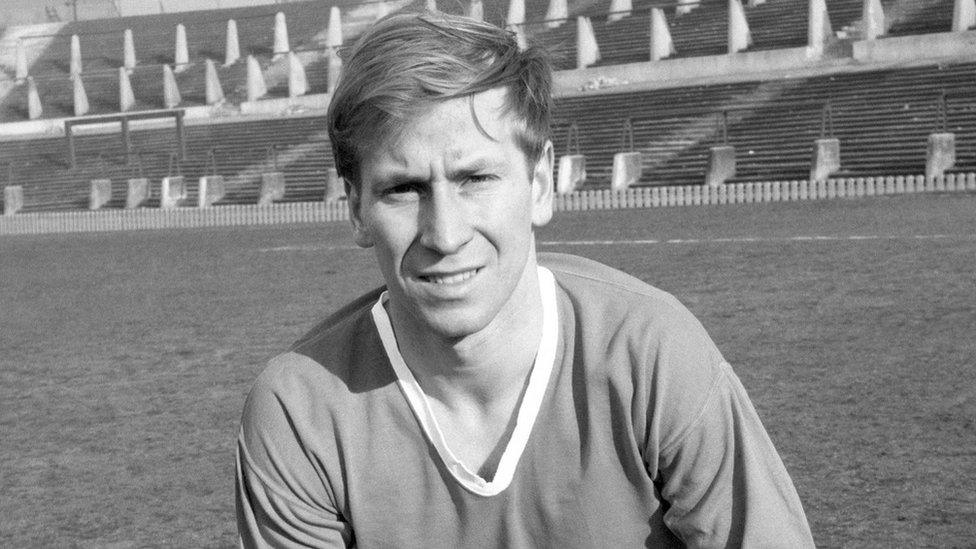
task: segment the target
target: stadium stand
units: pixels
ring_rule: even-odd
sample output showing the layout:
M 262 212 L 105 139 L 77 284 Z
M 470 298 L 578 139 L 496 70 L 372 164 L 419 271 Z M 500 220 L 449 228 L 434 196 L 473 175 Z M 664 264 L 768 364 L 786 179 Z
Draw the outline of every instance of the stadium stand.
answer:
M 229 102 L 244 101 L 245 65 L 241 62 L 223 68 L 227 20 L 234 19 L 237 23 L 242 56 L 255 55 L 266 71 L 273 71 L 276 64 L 278 74 L 283 74 L 282 60 L 275 62 L 272 58 L 274 15 L 279 11 L 285 13 L 292 49 L 299 52 L 322 52 L 324 48 L 329 13 L 328 5 L 321 2 L 301 2 L 278 5 L 86 21 L 68 24 L 52 37 L 24 38 L 28 48 L 33 40 L 51 39 L 30 68 L 41 95 L 46 118 L 72 115 L 72 86 L 68 72 L 71 35 L 79 34 L 83 60 L 83 80 L 89 97 L 97 98 L 90 114 L 117 112 L 118 82 L 117 68 L 122 65 L 123 31 L 131 28 L 135 41 L 138 64 L 131 77 L 138 108 L 162 108 L 161 64 L 174 64 L 175 29 L 178 24 L 185 25 L 191 65 L 176 76 L 186 105 L 203 105 L 204 58 L 218 60 L 218 74 Z M 0 102 L 0 120 L 26 119 L 26 89 L 21 85 Z M 312 55 L 306 71 L 310 86 L 314 91 L 325 91 L 327 83 L 326 63 Z M 279 77 L 269 87 L 269 96 L 287 96 L 286 79 Z
M 842 175 L 916 174 L 924 172 L 927 134 L 945 130 L 956 132 L 959 166 L 976 165 L 976 96 L 972 92 L 976 63 L 954 61 L 946 64 L 730 83 L 715 81 L 696 86 L 590 94 L 581 92 L 557 99 L 555 141 L 558 155 L 578 151 L 587 157 L 587 188 L 608 187 L 614 153 L 630 150 L 641 152 L 643 172 L 639 185 L 701 184 L 710 148 L 722 144 L 736 147 L 738 181 L 803 179 L 809 175 L 813 141 L 822 136 L 841 140 Z M 185 175 L 192 203 L 198 178 L 215 173 L 227 177 L 227 193 L 218 204 L 255 204 L 262 172 L 282 171 L 288 184 L 283 201 L 322 200 L 332 162 L 321 113 L 283 115 L 279 111 L 260 119 L 231 113 L 225 121 L 215 118 L 186 126 L 186 156 L 177 150 L 171 127 L 132 128 L 128 153 L 114 130 L 103 133 L 81 132 L 76 143 L 77 164 L 72 168 L 61 136 L 0 140 L 0 178 L 24 188 L 25 212 L 86 209 L 91 179 L 111 178 L 114 198 L 106 207 L 123 207 L 127 178 L 148 177 L 156 189 L 150 205 L 159 204 L 158 180 L 169 175 Z M 288 96 L 281 60 L 272 60 L 273 19 L 277 10 L 286 13 L 292 49 L 302 51 L 312 93 L 325 92 L 328 80 L 324 50 L 329 5 L 362 11 L 360 23 L 375 16 L 377 5 L 313 1 L 267 6 L 81 22 L 64 26 L 33 64 L 30 71 L 41 91 L 45 119 L 73 116 L 72 87 L 68 76 L 69 36 L 80 34 L 84 59 L 83 81 L 92 107 L 89 115 L 119 112 L 118 67 L 122 62 L 122 31 L 133 29 L 139 63 L 130 76 L 136 99 L 135 112 L 163 107 L 162 65 L 173 63 L 174 28 L 179 22 L 187 26 L 191 65 L 176 75 L 185 108 L 204 105 L 204 58 L 222 60 L 227 18 L 237 20 L 242 55 L 255 54 L 269 78 L 270 97 Z M 597 67 L 648 61 L 649 8 L 645 5 L 620 18 L 608 16 L 609 0 L 571 2 L 568 19 L 556 28 L 543 22 L 548 2 L 528 1 L 526 31 L 558 54 L 561 69 L 575 68 L 576 15 L 591 17 L 602 56 Z M 694 10 L 677 16 L 672 1 L 665 6 L 678 58 L 724 54 L 727 49 L 728 0 L 702 0 Z M 801 47 L 806 43 L 806 0 L 769 0 L 746 8 L 754 51 Z M 890 35 L 943 32 L 952 26 L 951 0 L 920 0 L 914 9 L 906 2 L 884 2 L 894 12 Z M 832 26 L 839 40 L 856 40 L 862 0 L 827 0 Z M 217 69 L 229 105 L 245 101 L 245 62 Z M 0 101 L 0 121 L 26 119 L 26 86 L 20 85 Z M 507 0 L 484 2 L 486 20 L 504 24 Z M 463 14 L 464 4 L 441 2 L 439 9 Z
M 71 169 L 63 138 L 30 139 L 0 142 L 0 166 L 6 166 L 5 175 L 24 187 L 25 211 L 87 209 L 90 180 L 105 177 L 113 180 L 113 200 L 108 207 L 121 207 L 124 203 L 126 182 L 129 178 L 144 177 L 156 182 L 168 175 L 185 175 L 191 194 L 187 197 L 192 203 L 197 179 L 215 172 L 228 177 L 226 203 L 256 203 L 262 173 L 274 171 L 276 161 L 287 177 L 286 201 L 322 200 L 327 170 L 332 166 L 331 151 L 326 140 L 323 117 L 302 117 L 186 127 L 186 158 L 181 158 L 170 128 L 131 131 L 131 153 L 128 158 L 117 133 L 82 135 L 77 140 L 78 165 Z M 158 205 L 158 189 L 150 205 Z
M 957 133 L 957 147 L 965 152 L 958 161 L 972 163 L 974 97 L 972 93 L 976 63 L 954 65 L 853 73 L 819 77 L 659 90 L 562 99 L 559 103 L 555 143 L 560 155 L 569 152 L 566 138 L 569 127 L 575 124 L 580 134 L 580 150 L 587 158 L 588 184 L 604 186 L 609 183 L 613 154 L 625 149 L 624 124 L 629 119 L 637 149 L 644 153 L 644 184 L 701 184 L 709 147 L 727 143 L 736 147 L 738 161 L 737 174 L 742 180 L 804 179 L 809 173 L 813 141 L 825 134 L 841 139 L 842 168 L 849 174 L 874 175 L 924 173 L 927 134 L 946 127 Z M 948 111 L 944 117 L 940 112 L 941 94 L 947 94 Z M 829 123 L 825 129 L 824 111 L 830 105 Z

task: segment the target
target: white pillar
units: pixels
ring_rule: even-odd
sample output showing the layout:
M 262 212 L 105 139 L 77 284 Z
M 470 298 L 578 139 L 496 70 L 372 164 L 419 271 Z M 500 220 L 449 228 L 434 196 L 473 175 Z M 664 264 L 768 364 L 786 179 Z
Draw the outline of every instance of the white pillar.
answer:
M 391 11 L 389 4 L 385 0 L 381 0 L 375 4 L 376 12 L 376 20 L 380 19 L 388 15 Z
M 584 68 L 596 62 L 600 59 L 600 55 L 593 28 L 589 18 L 584 16 L 579 16 L 577 19 L 577 68 Z
M 208 105 L 214 105 L 223 101 L 225 97 L 221 86 L 215 62 L 207 58 L 205 68 L 205 100 Z
M 333 167 L 327 170 L 326 183 L 326 187 L 323 199 L 325 203 L 337 203 L 341 198 L 346 196 L 344 181 L 339 177 L 336 169 Z
M 123 67 L 130 70 L 134 69 L 137 64 L 137 60 L 134 45 L 133 33 L 131 29 L 124 29 L 123 46 Z
M 568 17 L 568 8 L 566 0 L 550 0 L 548 6 L 547 12 L 545 16 L 546 22 L 546 26 L 550 28 L 556 28 L 562 25 Z
M 69 75 L 79 75 L 82 71 L 82 58 L 80 46 L 80 40 L 77 33 L 70 38 L 70 62 Z
M 513 33 L 518 46 L 521 51 L 524 51 L 528 46 L 528 42 L 526 34 L 524 25 L 515 25 L 507 27 Z
M 331 6 L 328 27 L 327 41 L 326 45 L 334 48 L 343 44 L 341 17 L 341 13 L 338 6 Z
M 176 28 L 176 37 L 175 44 L 174 63 L 176 68 L 176 72 L 181 72 L 186 69 L 189 62 L 188 46 L 185 26 L 182 24 L 178 24 Z
M 654 61 L 666 58 L 676 53 L 671 34 L 667 23 L 666 16 L 662 8 L 651 8 L 650 59 Z
M 556 192 L 559 194 L 569 193 L 574 191 L 586 181 L 585 155 L 577 154 L 575 155 L 565 155 L 559 158 L 558 162 L 557 179 L 557 187 Z
M 175 208 L 183 205 L 187 198 L 187 191 L 184 176 L 167 176 L 162 179 L 160 191 L 160 209 L 166 209 Z
M 28 118 L 32 120 L 40 118 L 43 114 L 43 110 L 37 87 L 32 77 L 28 76 L 26 79 L 28 87 L 28 95 L 27 99 L 28 107 Z
M 613 164 L 611 178 L 611 190 L 623 190 L 639 183 L 642 175 L 642 156 L 640 152 L 621 152 L 615 154 L 613 158 Z
M 955 166 L 956 160 L 956 141 L 954 133 L 940 133 L 929 134 L 926 164 L 926 178 L 931 179 L 943 176 L 946 170 Z
M 841 167 L 840 141 L 836 138 L 824 138 L 822 139 L 817 139 L 814 144 L 813 155 L 809 177 L 809 181 L 823 181 L 828 180 L 829 176 L 837 172 Z
M 690 12 L 694 9 L 698 7 L 699 0 L 678 0 L 676 8 L 676 15 L 681 15 L 686 14 Z
M 886 33 L 886 27 L 884 11 L 880 0 L 864 0 L 862 14 L 862 38 L 865 40 L 873 40 Z
M 261 68 L 258 62 L 252 55 L 248 55 L 247 60 L 247 101 L 254 101 L 267 94 L 267 90 Z
M 508 13 L 507 11 L 506 25 L 510 27 L 524 24 L 525 20 L 525 0 L 509 0 Z
M 106 204 L 111 201 L 112 195 L 112 183 L 111 179 L 106 178 L 90 179 L 89 206 L 89 210 L 97 210 L 101 208 Z
M 479 21 L 484 21 L 484 11 L 483 4 L 482 0 L 471 0 L 469 6 L 467 16 L 472 19 Z
M 73 85 L 73 98 L 74 116 L 82 116 L 89 111 L 89 105 L 87 95 L 82 81 L 81 74 L 72 77 Z
M 275 14 L 274 29 L 274 34 L 273 53 L 275 58 L 279 58 L 290 51 L 289 41 L 285 14 L 282 11 Z
M 150 191 L 149 180 L 146 178 L 131 178 L 127 180 L 127 190 L 125 208 L 130 209 L 141 207 L 150 197 Z
M 235 19 L 230 19 L 227 21 L 225 51 L 225 57 L 224 66 L 230 66 L 239 60 L 240 56 L 240 51 L 237 27 Z
M 309 90 L 305 71 L 301 61 L 295 52 L 289 52 L 289 62 L 288 83 L 289 97 L 295 97 L 305 95 Z
M 432 12 L 437 12 L 438 10 L 436 0 L 426 0 L 425 6 L 427 11 Z
M 26 46 L 24 43 L 23 39 L 17 39 L 16 46 L 16 80 L 19 81 L 28 77 L 29 70 L 27 61 Z
M 728 17 L 728 53 L 734 53 L 742 51 L 746 49 L 751 45 L 752 41 L 751 35 L 743 6 L 740 0 L 729 0 Z
M 632 0 L 611 0 L 607 21 L 610 22 L 614 22 L 622 19 L 630 15 L 632 11 Z
M 956 32 L 965 31 L 976 25 L 976 0 L 955 0 L 953 15 L 953 25 L 952 30 Z
M 216 202 L 224 198 L 226 192 L 225 177 L 219 174 L 200 177 L 198 181 L 198 199 L 197 208 L 205 208 L 213 206 Z
M 121 67 L 118 69 L 119 79 L 119 108 L 120 112 L 130 111 L 135 105 L 135 99 L 128 71 L 125 67 Z
M 333 93 L 342 71 L 342 62 L 335 49 L 336 48 L 330 48 L 328 54 L 328 78 L 327 93 Z
M 826 0 L 810 0 L 808 12 L 808 51 L 813 54 L 818 55 L 822 53 L 826 42 L 833 34 L 826 3 Z
M 169 65 L 163 64 L 164 107 L 168 109 L 174 108 L 180 104 L 182 100 L 175 77 L 174 72 Z
M 272 205 L 274 201 L 283 199 L 285 192 L 285 181 L 284 174 L 280 172 L 267 172 L 261 174 L 261 184 L 259 193 L 258 206 Z
M 7 216 L 15 214 L 23 208 L 24 199 L 23 198 L 23 187 L 20 185 L 9 185 L 9 184 L 4 187 L 4 200 L 3 215 Z

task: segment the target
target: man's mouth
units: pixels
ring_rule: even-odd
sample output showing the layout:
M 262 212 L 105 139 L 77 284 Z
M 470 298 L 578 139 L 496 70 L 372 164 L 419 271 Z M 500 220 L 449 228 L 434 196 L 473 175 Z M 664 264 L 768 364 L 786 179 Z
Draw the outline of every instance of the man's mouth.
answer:
M 425 282 L 437 285 L 459 284 L 471 278 L 476 275 L 479 269 L 472 269 L 463 272 L 448 274 L 440 274 L 422 275 L 418 277 Z

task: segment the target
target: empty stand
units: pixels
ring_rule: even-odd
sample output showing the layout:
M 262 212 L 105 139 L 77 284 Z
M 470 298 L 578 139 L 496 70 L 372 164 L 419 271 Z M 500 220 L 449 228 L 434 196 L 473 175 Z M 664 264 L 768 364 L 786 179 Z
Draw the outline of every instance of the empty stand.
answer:
M 325 137 L 323 117 L 307 117 L 186 127 L 187 158 L 180 160 L 172 129 L 132 130 L 130 134 L 132 153 L 128 160 L 117 133 L 88 135 L 79 134 L 76 141 L 77 167 L 71 170 L 63 137 L 0 142 L 0 166 L 13 169 L 9 180 L 24 187 L 25 211 L 77 209 L 87 208 L 90 179 L 109 177 L 113 183 L 113 200 L 107 207 L 124 206 L 126 181 L 134 177 L 147 177 L 152 182 L 155 200 L 148 205 L 158 205 L 160 179 L 168 175 L 185 175 L 191 192 L 191 201 L 195 202 L 195 182 L 202 176 L 216 172 L 227 177 L 227 194 L 221 203 L 257 203 L 262 173 L 274 171 L 275 161 L 288 180 L 284 201 L 322 200 L 328 168 L 332 166 L 331 151 Z
M 957 163 L 973 163 L 976 99 L 973 88 L 976 64 L 962 64 L 946 67 L 930 67 L 846 74 L 813 78 L 600 95 L 563 99 L 558 102 L 555 144 L 558 154 L 566 154 L 565 131 L 573 123 L 580 130 L 580 149 L 587 157 L 588 185 L 609 186 L 613 153 L 623 150 L 623 127 L 628 118 L 633 127 L 636 148 L 644 155 L 643 184 L 701 184 L 709 147 L 726 143 L 736 147 L 740 180 L 805 179 L 809 173 L 813 141 L 822 135 L 824 106 L 830 103 L 832 135 L 841 140 L 842 169 L 849 174 L 876 175 L 924 173 L 927 134 L 942 128 L 939 104 L 943 91 L 949 96 L 945 126 L 956 133 L 960 155 Z
M 805 179 L 809 173 L 812 142 L 823 135 L 840 139 L 842 172 L 852 175 L 918 174 L 924 171 L 927 135 L 934 131 L 955 131 L 959 165 L 976 165 L 976 63 L 814 77 L 583 96 L 557 100 L 554 140 L 559 155 L 577 151 L 566 142 L 571 127 L 578 129 L 579 151 L 586 156 L 587 186 L 609 188 L 614 154 L 632 148 L 642 154 L 642 185 L 701 184 L 710 147 L 727 144 L 736 147 L 738 180 Z M 4 183 L 24 186 L 25 211 L 86 209 L 91 179 L 111 178 L 114 198 L 106 207 L 123 208 L 128 177 L 149 177 L 155 193 L 150 205 L 158 205 L 160 178 L 170 175 L 185 175 L 193 202 L 198 178 L 215 173 L 227 177 L 227 194 L 219 203 L 257 203 L 263 172 L 284 172 L 287 183 L 284 201 L 322 200 L 332 159 L 322 115 L 186 126 L 187 156 L 179 156 L 170 128 L 131 129 L 132 154 L 122 150 L 117 133 L 83 135 L 77 142 L 78 166 L 68 165 L 64 139 L 51 137 L 0 142 L 0 175 Z M 82 77 L 93 114 L 118 112 L 118 66 L 122 64 L 122 31 L 133 28 L 139 64 L 130 76 L 136 99 L 135 111 L 162 108 L 161 64 L 172 63 L 175 25 L 186 24 L 192 64 L 176 75 L 185 105 L 204 105 L 204 58 L 222 59 L 227 18 L 237 20 L 243 55 L 256 54 L 267 73 L 279 72 L 287 60 L 272 60 L 273 13 L 285 11 L 293 50 L 322 51 L 329 5 L 353 6 L 352 2 L 296 2 L 271 6 L 82 22 L 66 26 L 31 69 L 41 94 L 46 117 L 72 116 L 72 94 L 67 65 L 69 36 L 80 34 L 85 63 Z M 540 22 L 548 2 L 532 0 L 526 7 L 529 34 L 555 51 L 560 69 L 575 66 L 576 15 L 591 16 L 604 65 L 648 61 L 649 10 L 643 5 L 616 22 L 607 18 L 608 0 L 570 2 L 570 19 L 555 28 Z M 697 8 L 680 16 L 671 8 L 666 14 L 679 57 L 724 54 L 727 48 L 727 0 L 702 0 Z M 755 50 L 802 46 L 806 41 L 806 0 L 770 0 L 746 9 Z M 891 26 L 891 35 L 943 31 L 951 27 L 952 0 L 930 0 L 923 10 L 904 10 Z M 217 68 L 224 93 L 232 104 L 245 101 L 244 62 Z M 861 0 L 826 0 L 835 32 L 854 25 L 861 16 Z M 26 86 L 20 86 L 0 102 L 0 120 L 26 119 Z M 327 61 L 310 54 L 306 69 L 311 91 L 323 92 L 327 85 Z M 508 1 L 485 1 L 486 19 L 503 23 Z M 287 78 L 269 79 L 270 96 L 287 96 Z M 462 14 L 467 3 L 441 1 L 439 8 Z

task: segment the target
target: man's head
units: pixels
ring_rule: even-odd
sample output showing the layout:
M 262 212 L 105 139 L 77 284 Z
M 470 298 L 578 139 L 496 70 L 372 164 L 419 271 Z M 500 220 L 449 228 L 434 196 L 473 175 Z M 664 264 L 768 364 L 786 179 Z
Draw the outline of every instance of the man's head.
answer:
M 388 311 L 400 335 L 419 342 L 433 336 L 454 340 L 527 321 L 541 307 L 535 266 L 534 229 L 548 223 L 552 213 L 552 146 L 548 138 L 551 72 L 545 55 L 534 50 L 521 51 L 511 33 L 478 22 L 434 14 L 402 14 L 383 19 L 354 45 L 330 107 L 329 126 L 339 172 L 346 180 L 355 239 L 360 246 L 373 248 L 389 292 Z
M 491 25 L 464 18 L 434 13 L 398 13 L 382 19 L 367 31 L 344 56 L 343 75 L 335 90 L 328 113 L 328 129 L 338 173 L 349 184 L 358 188 L 361 164 L 368 152 L 396 139 L 409 122 L 441 102 L 501 87 L 507 89 L 507 111 L 518 123 L 516 139 L 530 166 L 540 157 L 550 136 L 551 88 L 551 66 L 544 51 L 533 47 L 521 51 L 512 33 Z

